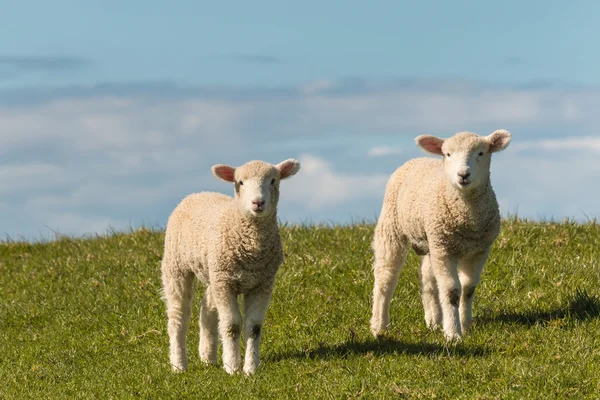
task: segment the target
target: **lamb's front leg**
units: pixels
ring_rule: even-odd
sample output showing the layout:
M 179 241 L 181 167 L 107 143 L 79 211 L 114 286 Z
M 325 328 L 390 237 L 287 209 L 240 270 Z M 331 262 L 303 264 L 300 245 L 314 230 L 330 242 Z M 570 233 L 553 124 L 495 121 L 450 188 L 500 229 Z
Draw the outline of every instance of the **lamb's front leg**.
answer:
M 228 288 L 222 287 L 215 287 L 212 292 L 218 312 L 219 320 L 219 330 L 223 345 L 223 359 L 224 367 L 227 373 L 232 374 L 241 370 L 241 360 L 240 345 L 241 327 L 242 319 L 237 299 L 237 294 Z
M 461 296 L 461 286 L 457 269 L 457 262 L 445 255 L 435 254 L 433 251 L 430 256 L 431 264 L 438 286 L 439 296 L 443 317 L 443 328 L 445 336 L 448 341 L 459 340 L 462 338 L 462 334 L 459 311 L 459 304 Z
M 461 326 L 463 333 L 467 332 L 471 326 L 472 318 L 472 308 L 476 287 L 480 280 L 481 273 L 489 254 L 489 248 L 488 250 L 465 258 L 459 262 L 458 267 L 459 276 L 462 288 L 462 293 L 459 310 L 460 314 Z
M 244 372 L 248 375 L 254 374 L 259 364 L 259 354 L 263 323 L 265 316 L 271 297 L 271 289 L 249 293 L 244 296 L 245 314 L 245 330 L 246 350 L 244 364 Z

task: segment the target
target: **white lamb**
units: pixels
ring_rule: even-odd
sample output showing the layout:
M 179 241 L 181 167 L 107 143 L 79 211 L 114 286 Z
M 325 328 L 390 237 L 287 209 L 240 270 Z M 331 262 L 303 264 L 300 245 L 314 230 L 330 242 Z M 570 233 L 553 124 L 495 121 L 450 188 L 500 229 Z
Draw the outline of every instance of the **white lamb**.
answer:
M 166 230 L 164 257 L 162 261 L 162 276 L 164 296 L 166 301 L 170 342 L 170 361 L 175 372 L 186 370 L 188 365 L 185 342 L 191 310 L 194 276 L 207 285 L 205 295 L 201 302 L 199 350 L 201 361 L 216 365 L 219 332 L 223 343 L 223 361 L 225 370 L 231 374 L 241 370 L 240 342 L 242 318 L 238 303 L 238 295 L 244 295 L 246 355 L 243 370 L 246 374 L 254 374 L 259 363 L 259 350 L 263 320 L 271 297 L 275 276 L 283 260 L 283 252 L 277 220 L 277 209 L 280 181 L 297 173 L 300 167 L 299 161 L 289 159 L 275 166 L 261 161 L 252 161 L 238 168 L 220 164 L 212 167 L 213 174 L 222 180 L 234 183 L 235 191 L 234 198 L 218 193 L 203 192 L 188 196 L 176 207 L 169 219 Z
M 491 154 L 506 148 L 511 140 L 510 132 L 503 130 L 498 130 L 486 137 L 467 132 L 461 132 L 446 140 L 428 135 L 417 136 L 416 143 L 430 154 L 443 156 L 443 160 L 428 158 L 411 159 L 394 172 L 387 184 L 382 210 L 375 231 L 373 246 L 375 258 L 374 269 L 373 314 L 370 322 L 372 333 L 377 336 L 386 331 L 389 325 L 390 302 L 409 247 L 422 257 L 420 271 L 422 298 L 427 326 L 432 328 L 442 327 L 447 340 L 460 340 L 463 333 L 469 329 L 472 319 L 472 307 L 475 289 L 492 245 L 500 231 L 500 218 L 498 205 L 490 180 L 490 170 Z

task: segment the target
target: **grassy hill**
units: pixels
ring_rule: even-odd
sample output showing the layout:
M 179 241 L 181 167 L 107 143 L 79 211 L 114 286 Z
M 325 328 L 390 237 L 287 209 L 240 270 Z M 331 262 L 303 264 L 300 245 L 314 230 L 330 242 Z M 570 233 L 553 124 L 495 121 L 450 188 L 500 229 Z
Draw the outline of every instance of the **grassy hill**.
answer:
M 457 346 L 446 346 L 441 332 L 427 331 L 420 302 L 416 255 L 410 254 L 392 304 L 392 329 L 384 340 L 371 339 L 369 331 L 372 283 L 370 243 L 374 226 L 366 224 L 343 227 L 281 227 L 286 259 L 278 275 L 274 296 L 265 321 L 261 367 L 256 377 L 228 376 L 223 369 L 201 365 L 198 355 L 198 303 L 203 289 L 198 285 L 188 343 L 190 369 L 182 375 L 169 372 L 165 309 L 159 294 L 163 233 L 146 230 L 82 239 L 63 238 L 45 243 L 3 242 L 0 246 L 0 398 L 205 398 L 209 399 L 254 398 L 599 398 L 600 386 L 600 224 L 539 223 L 511 220 L 505 222 L 487 265 L 475 299 L 473 331 Z

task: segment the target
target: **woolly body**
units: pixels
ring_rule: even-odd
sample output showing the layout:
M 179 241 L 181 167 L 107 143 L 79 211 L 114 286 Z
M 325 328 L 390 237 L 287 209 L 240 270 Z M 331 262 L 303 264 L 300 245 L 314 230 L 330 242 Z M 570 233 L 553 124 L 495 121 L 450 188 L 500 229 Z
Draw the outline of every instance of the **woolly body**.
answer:
M 385 209 L 393 211 L 389 215 L 397 220 L 395 225 L 418 255 L 428 255 L 430 245 L 445 252 L 452 257 L 459 257 L 463 255 L 485 250 L 492 244 L 499 232 L 500 226 L 500 218 L 496 198 L 490 184 L 467 197 L 448 189 L 444 178 L 442 160 L 429 158 L 418 158 L 409 161 L 397 170 L 390 179 L 386 189 L 389 193 L 385 198 Z
M 188 196 L 177 206 L 169 219 L 167 234 L 165 240 L 165 259 L 172 257 L 165 266 L 175 266 L 178 273 L 193 272 L 203 284 L 218 286 L 223 285 L 234 291 L 237 295 L 271 286 L 279 266 L 283 261 L 283 252 L 275 214 L 263 220 L 256 221 L 239 213 L 233 198 L 219 193 L 203 192 Z

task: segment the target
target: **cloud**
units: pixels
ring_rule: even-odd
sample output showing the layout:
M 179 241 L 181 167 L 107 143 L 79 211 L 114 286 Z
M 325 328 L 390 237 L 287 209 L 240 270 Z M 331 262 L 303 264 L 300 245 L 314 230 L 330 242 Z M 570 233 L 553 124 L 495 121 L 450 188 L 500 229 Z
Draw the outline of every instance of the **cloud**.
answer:
M 577 151 L 600 152 L 600 137 L 585 136 L 583 137 L 574 137 L 564 138 L 548 139 L 524 142 L 520 143 L 515 146 L 517 151 L 534 150 L 557 151 L 571 151 L 575 150 Z
M 209 119 L 215 118 L 245 134 L 267 137 L 275 134 L 289 139 L 300 134 L 316 137 L 324 135 L 376 135 L 432 133 L 446 135 L 466 129 L 487 134 L 498 128 L 507 128 L 518 134 L 545 136 L 570 135 L 593 132 L 600 121 L 600 116 L 595 112 L 600 106 L 600 88 L 555 88 L 548 86 L 501 86 L 465 81 L 439 80 L 425 81 L 415 80 L 384 82 L 374 82 L 354 79 L 342 81 L 315 81 L 293 87 L 255 88 L 183 87 L 167 83 L 113 84 L 55 89 L 0 90 L 0 105 L 10 112 L 15 108 L 38 105 L 63 104 L 65 108 L 78 102 L 82 108 L 98 101 L 103 108 L 111 101 L 115 111 L 120 107 L 123 112 L 135 108 L 164 110 L 182 103 L 187 110 L 200 104 L 206 111 L 200 118 L 189 112 L 186 124 L 201 129 L 200 122 L 212 125 Z
M 594 152 L 581 152 L 577 150 L 567 150 L 558 159 L 554 150 L 547 150 L 541 147 L 535 152 L 511 152 L 510 147 L 504 152 L 497 155 L 492 163 L 492 180 L 504 213 L 518 213 L 523 216 L 546 219 L 562 219 L 566 217 L 582 220 L 589 218 L 600 218 L 600 208 L 597 203 L 600 196 L 600 188 L 596 183 L 600 178 L 600 165 Z
M 326 80 L 317 80 L 299 85 L 298 89 L 301 94 L 308 95 L 321 93 L 336 88 L 336 84 L 334 81 Z
M 372 147 L 367 153 L 367 155 L 373 157 L 377 157 L 393 155 L 397 155 L 402 153 L 401 149 L 397 147 L 385 146 L 380 146 L 376 147 Z
M 285 188 L 281 196 L 282 200 L 303 205 L 310 211 L 325 207 L 342 203 L 350 199 L 355 200 L 366 198 L 376 198 L 381 196 L 389 177 L 385 175 L 359 174 L 352 174 L 335 171 L 332 167 L 330 162 L 310 154 L 302 154 L 299 158 L 301 165 L 301 172 Z
M 380 211 L 386 181 L 395 168 L 413 156 L 422 155 L 412 141 L 416 135 L 427 132 L 445 137 L 464 129 L 486 134 L 503 127 L 513 132 L 513 144 L 494 159 L 494 184 L 504 209 L 512 212 L 516 206 L 525 216 L 576 216 L 600 214 L 598 203 L 600 172 L 595 159 L 600 145 L 600 136 L 593 133 L 600 122 L 600 89 L 546 85 L 502 86 L 459 80 L 413 80 L 378 82 L 355 79 L 340 81 L 316 81 L 292 87 L 260 88 L 185 87 L 166 83 L 112 84 L 81 87 L 0 90 L 0 207 L 2 232 L 35 236 L 47 226 L 68 233 L 100 231 L 103 223 L 118 227 L 144 222 L 163 225 L 175 205 L 188 193 L 203 190 L 230 192 L 231 188 L 211 177 L 210 166 L 217 163 L 240 165 L 253 158 L 275 163 L 294 156 L 304 162 L 301 172 L 282 187 L 282 220 L 303 221 L 308 217 L 343 222 L 350 216 L 372 218 Z

